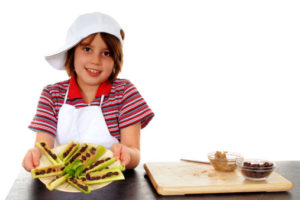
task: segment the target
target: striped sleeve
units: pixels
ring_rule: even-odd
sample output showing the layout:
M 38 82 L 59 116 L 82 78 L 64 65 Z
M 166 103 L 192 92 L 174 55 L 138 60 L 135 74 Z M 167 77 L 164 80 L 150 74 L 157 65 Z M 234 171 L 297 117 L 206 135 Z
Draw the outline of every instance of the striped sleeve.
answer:
M 45 87 L 43 90 L 39 100 L 36 113 L 34 117 L 29 126 L 29 128 L 35 131 L 45 132 L 55 136 L 56 135 L 57 119 L 54 104 L 52 95 L 51 95 L 49 87 Z
M 154 115 L 154 114 L 140 94 L 136 88 L 132 83 L 128 81 L 128 82 L 125 86 L 120 109 L 119 120 L 119 125 L 120 129 L 123 128 L 127 127 L 134 124 L 138 122 L 141 122 L 141 127 L 143 128 L 150 122 Z

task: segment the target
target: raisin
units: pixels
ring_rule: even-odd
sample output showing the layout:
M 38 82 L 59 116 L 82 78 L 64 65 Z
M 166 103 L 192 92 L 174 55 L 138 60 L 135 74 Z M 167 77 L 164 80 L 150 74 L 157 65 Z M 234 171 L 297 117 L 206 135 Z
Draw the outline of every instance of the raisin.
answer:
M 87 145 L 86 145 L 82 147 L 80 151 L 81 153 L 85 151 L 87 149 Z
M 111 172 L 109 172 L 105 175 L 108 177 L 112 176 L 113 173 Z
M 86 177 L 89 181 L 91 178 L 90 174 L 87 174 Z
M 117 172 L 113 172 L 113 175 L 118 175 L 120 173 Z

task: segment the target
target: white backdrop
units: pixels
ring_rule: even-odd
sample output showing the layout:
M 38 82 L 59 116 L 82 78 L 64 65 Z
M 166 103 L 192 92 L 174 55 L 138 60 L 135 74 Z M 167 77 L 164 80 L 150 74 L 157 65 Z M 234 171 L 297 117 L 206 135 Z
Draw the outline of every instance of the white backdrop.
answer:
M 240 152 L 246 157 L 266 158 L 272 160 L 300 160 L 298 146 L 299 142 L 300 98 L 299 88 L 300 84 L 300 25 L 300 1 L 273 0 L 231 1 L 193 1 L 189 0 L 175 1 L 113 1 L 76 1 L 64 1 L 58 0 L 46 1 L 14 1 L 0 2 L 1 46 L 0 50 L 1 62 L 0 84 L 1 90 L 1 178 L 6 184 L 1 186 L 0 199 L 4 198 L 21 168 L 21 163 L 26 150 L 33 145 L 35 134 L 27 128 L 35 112 L 40 93 L 45 85 L 67 79 L 66 72 L 53 70 L 44 60 L 43 56 L 63 45 L 65 34 L 71 22 L 81 13 L 99 11 L 109 14 L 117 20 L 125 30 L 125 43 L 124 47 L 125 63 L 120 77 L 129 79 L 134 83 L 155 113 L 155 118 L 142 132 L 141 147 L 142 159 L 141 163 L 152 161 L 178 161 L 181 157 L 206 160 L 206 154 L 212 150 L 227 150 Z

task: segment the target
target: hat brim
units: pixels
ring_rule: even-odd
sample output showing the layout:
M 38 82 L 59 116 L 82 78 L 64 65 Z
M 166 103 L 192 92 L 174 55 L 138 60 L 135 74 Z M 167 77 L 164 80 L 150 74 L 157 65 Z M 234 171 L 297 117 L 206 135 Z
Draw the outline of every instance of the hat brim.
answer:
M 50 54 L 46 56 L 45 57 L 46 61 L 52 66 L 56 69 L 60 70 L 64 70 L 65 68 L 66 55 L 67 51 L 71 49 L 72 48 L 78 44 L 76 43 L 77 44 L 73 44 L 67 45 Z

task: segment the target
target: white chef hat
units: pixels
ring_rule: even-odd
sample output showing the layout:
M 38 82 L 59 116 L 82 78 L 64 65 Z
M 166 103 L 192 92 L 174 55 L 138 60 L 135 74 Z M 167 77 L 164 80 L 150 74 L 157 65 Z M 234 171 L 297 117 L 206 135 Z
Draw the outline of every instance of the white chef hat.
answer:
M 45 56 L 45 58 L 51 66 L 52 66 L 56 69 L 63 70 L 66 59 L 66 55 L 68 50 L 75 46 L 83 39 L 92 34 L 100 32 L 107 33 L 113 35 L 119 39 L 122 45 L 123 41 L 121 34 L 121 28 L 119 24 L 111 17 L 105 14 L 97 12 L 89 13 L 81 15 L 75 20 L 68 30 L 64 46 L 50 55 Z

